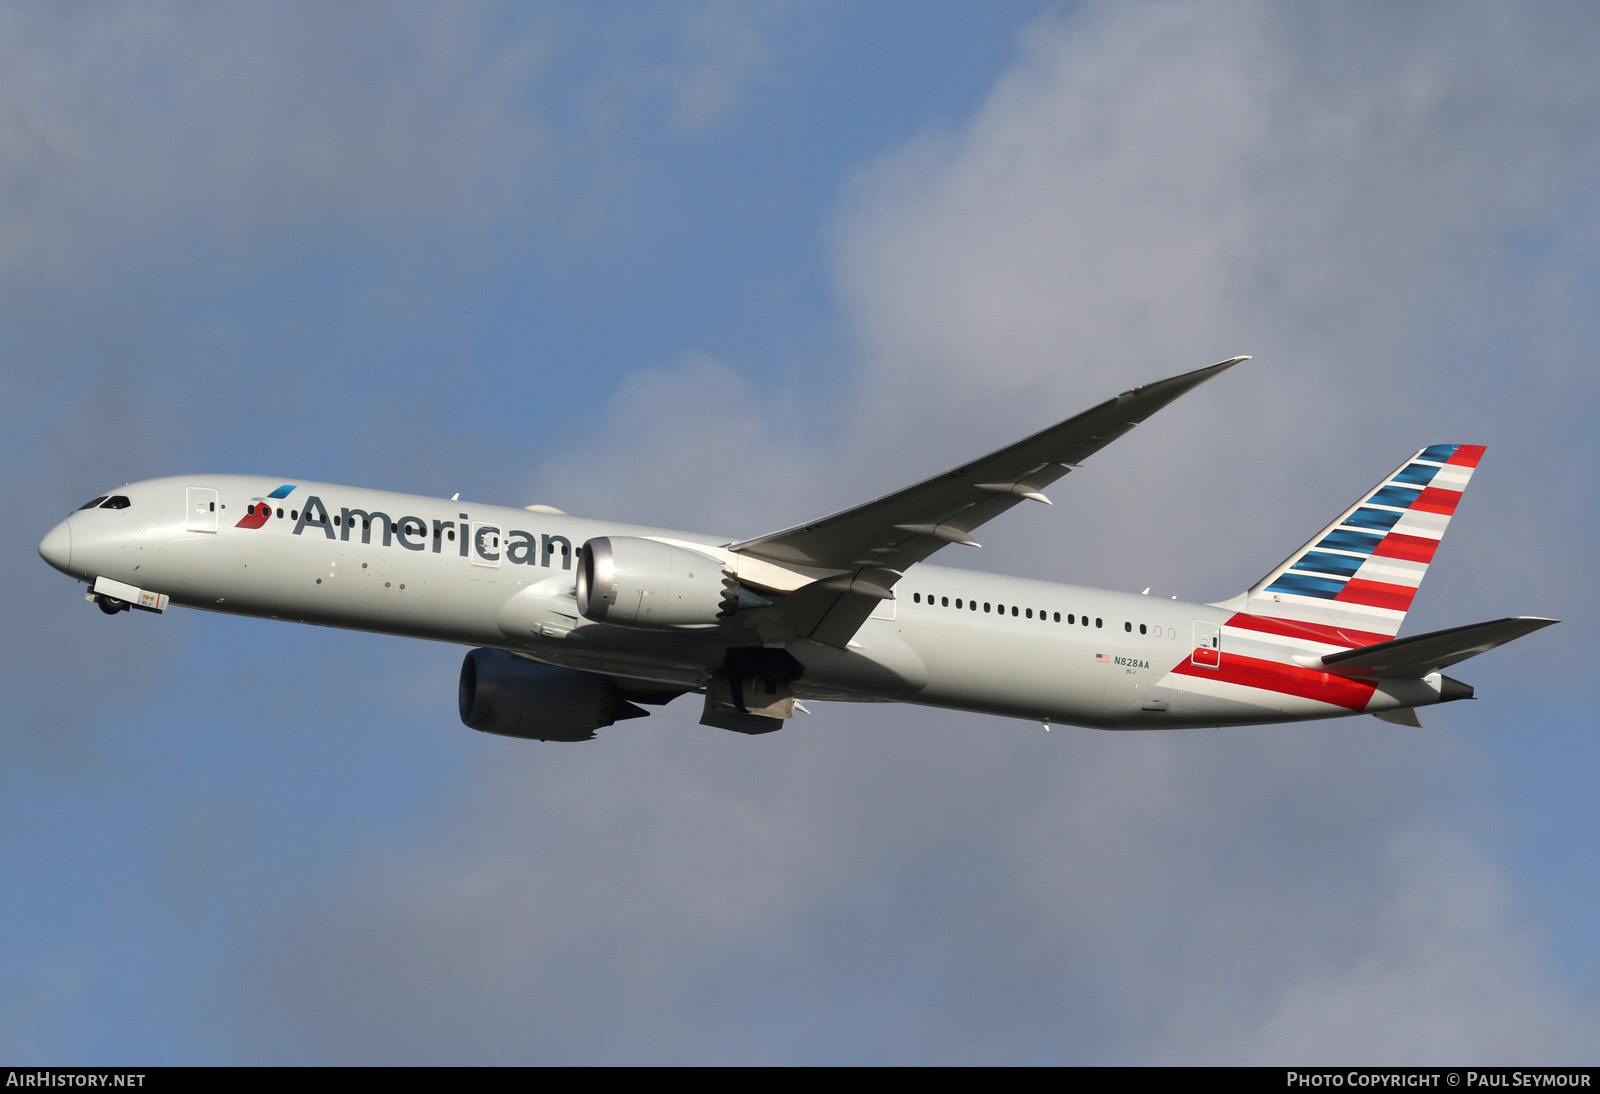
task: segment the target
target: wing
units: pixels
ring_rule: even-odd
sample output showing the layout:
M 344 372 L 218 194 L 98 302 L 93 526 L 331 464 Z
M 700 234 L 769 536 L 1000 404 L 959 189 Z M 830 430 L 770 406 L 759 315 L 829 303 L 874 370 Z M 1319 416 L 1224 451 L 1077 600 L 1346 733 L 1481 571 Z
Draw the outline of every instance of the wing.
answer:
M 728 550 L 775 563 L 841 571 L 790 594 L 786 605 L 797 634 L 840 646 L 849 640 L 880 600 L 891 598 L 893 585 L 905 570 L 950 543 L 977 546 L 970 533 L 1025 499 L 1049 503 L 1041 489 L 1169 403 L 1248 357 L 1236 358 L 1130 390 L 1083 413 L 990 454 L 908 488 L 812 522 L 729 546 Z

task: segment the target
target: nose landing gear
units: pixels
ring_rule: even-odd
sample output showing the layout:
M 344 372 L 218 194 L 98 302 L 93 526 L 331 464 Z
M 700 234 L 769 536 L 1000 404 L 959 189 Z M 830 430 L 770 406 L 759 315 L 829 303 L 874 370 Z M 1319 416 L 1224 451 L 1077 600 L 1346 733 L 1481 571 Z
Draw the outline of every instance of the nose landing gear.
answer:
M 96 579 L 93 585 L 85 594 L 86 599 L 97 604 L 101 611 L 109 616 L 134 608 L 159 613 L 164 611 L 170 601 L 168 595 L 141 589 L 132 585 L 102 576 Z

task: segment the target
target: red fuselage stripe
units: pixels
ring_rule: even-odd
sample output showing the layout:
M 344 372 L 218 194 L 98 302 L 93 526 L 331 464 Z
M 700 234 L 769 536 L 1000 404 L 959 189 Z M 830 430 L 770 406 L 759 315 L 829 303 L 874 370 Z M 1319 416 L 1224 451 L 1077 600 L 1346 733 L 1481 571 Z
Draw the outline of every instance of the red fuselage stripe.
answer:
M 1221 682 L 1324 702 L 1354 711 L 1364 709 L 1376 688 L 1375 684 L 1285 664 L 1246 657 L 1223 651 L 1220 666 L 1215 668 L 1199 666 L 1186 659 L 1172 670 L 1176 674 L 1217 680 Z

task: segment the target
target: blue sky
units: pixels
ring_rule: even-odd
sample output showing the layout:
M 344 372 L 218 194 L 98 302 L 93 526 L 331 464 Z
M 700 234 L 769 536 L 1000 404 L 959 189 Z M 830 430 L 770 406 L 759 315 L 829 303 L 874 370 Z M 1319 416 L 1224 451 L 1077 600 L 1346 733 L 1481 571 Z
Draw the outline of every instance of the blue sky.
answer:
M 1581 669 L 1596 657 L 1593 506 L 1600 274 L 1599 21 L 1586 5 L 706 4 L 0 8 L 0 441 L 8 467 L 3 548 L 20 578 L 3 619 L 5 731 L 0 737 L 0 1056 L 36 1062 L 1588 1062 L 1600 1037 L 1598 752 Z M 1415 631 L 1518 613 L 1566 621 L 1462 669 L 1481 698 L 1425 714 L 1422 732 L 1365 720 L 1163 735 L 1105 734 L 906 708 L 827 705 L 780 734 L 749 741 L 700 726 L 686 701 L 574 747 L 481 738 L 456 722 L 452 647 L 187 612 L 105 619 L 34 555 L 38 537 L 75 504 L 119 482 L 192 470 L 285 474 L 754 536 L 923 477 L 1145 381 L 1243 352 L 1257 356 L 1109 448 L 1055 491 L 1054 509 L 1008 514 L 964 565 L 1211 601 L 1243 588 L 1422 443 L 1486 443 L 1490 449 L 1407 624 Z

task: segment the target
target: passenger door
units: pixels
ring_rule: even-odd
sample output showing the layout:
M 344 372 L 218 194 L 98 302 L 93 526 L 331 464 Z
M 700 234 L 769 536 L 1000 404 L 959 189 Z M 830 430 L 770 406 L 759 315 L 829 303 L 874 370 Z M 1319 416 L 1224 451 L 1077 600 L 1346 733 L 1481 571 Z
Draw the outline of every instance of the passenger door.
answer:
M 1220 647 L 1221 625 L 1214 622 L 1195 620 L 1193 625 L 1194 647 L 1191 660 L 1195 666 L 1215 669 L 1220 667 Z
M 193 532 L 216 533 L 218 529 L 218 492 L 215 488 L 195 487 L 186 487 L 186 517 L 185 530 Z

